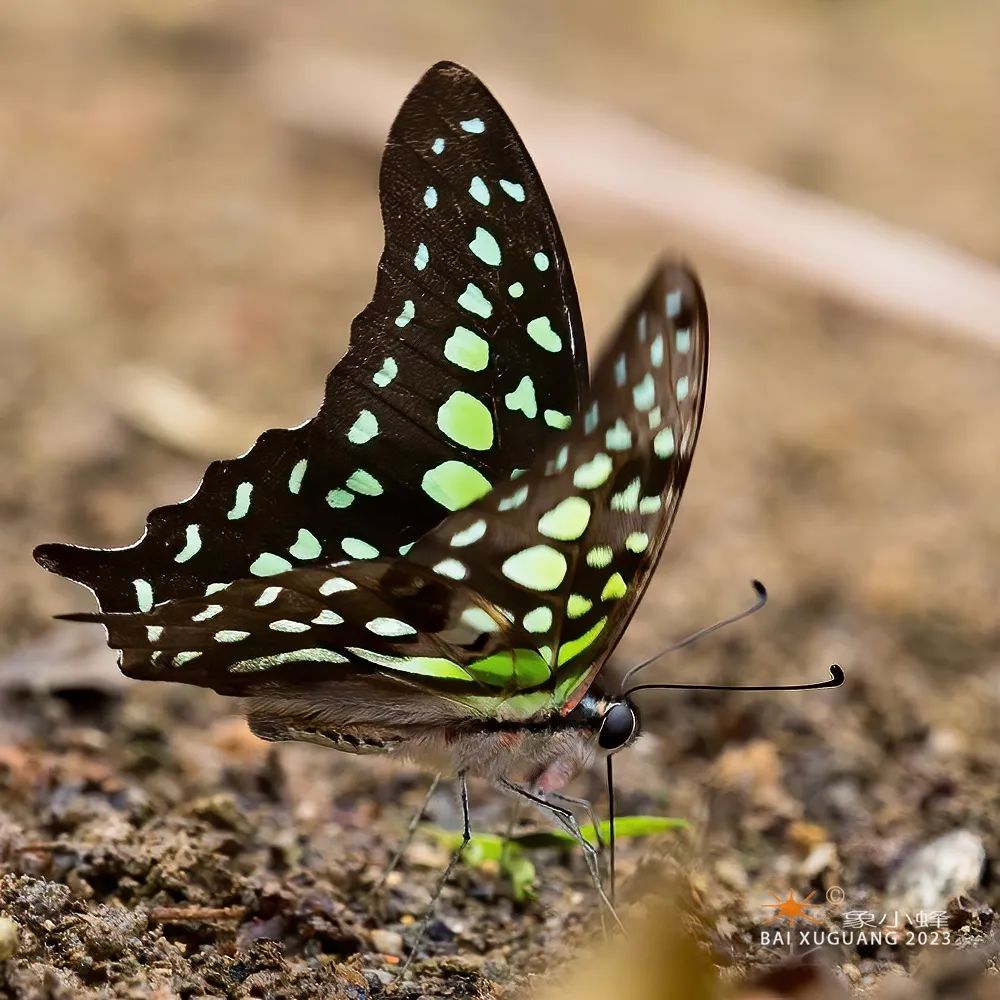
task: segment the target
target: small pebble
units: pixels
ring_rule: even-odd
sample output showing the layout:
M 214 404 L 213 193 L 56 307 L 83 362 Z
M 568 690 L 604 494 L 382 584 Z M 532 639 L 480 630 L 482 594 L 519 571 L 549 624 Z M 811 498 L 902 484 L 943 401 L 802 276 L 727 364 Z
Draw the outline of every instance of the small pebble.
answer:
M 19 926 L 15 921 L 7 917 L 0 917 L 0 962 L 5 962 L 16 954 L 19 944 Z
M 889 880 L 888 896 L 893 906 L 910 915 L 923 911 L 944 910 L 949 899 L 974 889 L 979 884 L 986 858 L 986 851 L 981 839 L 968 830 L 955 830 L 938 838 L 915 850 Z
M 376 929 L 371 932 L 372 944 L 376 951 L 384 955 L 399 956 L 403 954 L 404 945 L 402 935 L 397 932 L 383 929 Z

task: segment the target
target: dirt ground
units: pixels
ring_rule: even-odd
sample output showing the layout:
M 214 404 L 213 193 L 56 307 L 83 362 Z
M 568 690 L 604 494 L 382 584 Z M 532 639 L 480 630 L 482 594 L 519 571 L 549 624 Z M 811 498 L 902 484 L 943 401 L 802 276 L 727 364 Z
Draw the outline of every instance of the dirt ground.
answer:
M 350 319 L 368 300 L 381 241 L 376 192 L 377 152 L 291 127 L 263 97 L 262 66 L 310 52 L 347 52 L 418 73 L 439 58 L 639 118 L 679 140 L 1000 262 L 1000 144 L 996 136 L 1000 11 L 994 4 L 726 3 L 422 4 L 96 2 L 50 1 L 0 9 L 0 450 L 0 562 L 0 997 L 376 997 L 398 988 L 409 996 L 506 997 L 569 980 L 563 962 L 587 971 L 625 958 L 600 958 L 600 925 L 581 858 L 540 852 L 538 899 L 517 905 L 493 870 L 462 869 L 446 891 L 409 983 L 393 986 L 400 940 L 422 909 L 446 859 L 436 842 L 419 835 L 380 901 L 370 893 L 428 783 L 426 775 L 309 747 L 256 742 L 228 702 L 199 690 L 124 682 L 98 638 L 49 616 L 90 607 L 87 593 L 38 569 L 29 552 L 41 540 L 124 545 L 139 535 L 147 509 L 191 494 L 208 455 L 240 452 L 264 426 L 296 424 L 316 410 L 324 373 L 344 348 Z M 999 994 L 996 911 L 1000 905 L 1000 633 L 998 629 L 1000 357 L 935 330 L 902 327 L 791 287 L 652 225 L 622 224 L 598 207 L 586 217 L 560 214 L 593 345 L 657 254 L 680 247 L 702 273 L 713 321 L 713 355 L 706 423 L 685 502 L 660 572 L 616 658 L 618 668 L 745 603 L 752 576 L 765 580 L 773 597 L 765 613 L 664 662 L 658 677 L 692 682 L 769 683 L 819 679 L 837 661 L 849 676 L 839 691 L 777 695 L 676 692 L 644 697 L 645 738 L 618 762 L 619 810 L 687 817 L 688 832 L 620 845 L 622 911 L 647 941 L 650 967 L 684 951 L 663 942 L 692 940 L 717 972 L 678 959 L 643 996 L 768 996 L 991 997 Z M 934 912 L 949 944 L 829 942 L 816 951 L 762 943 L 774 899 L 812 897 L 815 926 L 845 930 L 859 911 L 889 927 L 895 913 Z M 487 787 L 472 787 L 476 829 L 501 831 L 508 804 Z M 210 401 L 203 416 L 175 408 L 169 377 Z M 433 798 L 430 820 L 454 829 L 459 813 L 450 788 Z M 600 772 L 573 786 L 605 808 Z

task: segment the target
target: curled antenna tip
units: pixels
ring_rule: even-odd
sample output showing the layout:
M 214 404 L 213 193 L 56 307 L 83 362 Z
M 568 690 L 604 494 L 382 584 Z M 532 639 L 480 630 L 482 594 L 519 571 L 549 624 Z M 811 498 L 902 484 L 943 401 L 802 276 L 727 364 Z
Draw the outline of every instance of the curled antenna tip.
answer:
M 830 686 L 832 687 L 844 684 L 846 677 L 844 670 L 837 664 L 832 664 L 830 667 L 831 678 L 833 682 Z
M 766 601 L 768 597 L 768 592 L 763 582 L 757 579 L 752 579 L 751 584 L 761 601 Z

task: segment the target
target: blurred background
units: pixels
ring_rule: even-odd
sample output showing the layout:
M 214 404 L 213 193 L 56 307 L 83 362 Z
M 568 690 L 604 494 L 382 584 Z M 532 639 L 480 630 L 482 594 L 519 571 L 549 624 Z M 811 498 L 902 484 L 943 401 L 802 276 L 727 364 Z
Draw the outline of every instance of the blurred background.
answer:
M 644 741 L 619 759 L 620 810 L 686 817 L 690 834 L 622 849 L 623 896 L 641 908 L 646 866 L 680 868 L 700 932 L 719 959 L 751 974 L 786 957 L 759 945 L 772 894 L 844 891 L 819 914 L 835 924 L 848 910 L 890 911 L 919 899 L 948 912 L 954 937 L 975 945 L 990 936 L 1000 854 L 1000 640 L 995 609 L 1000 583 L 999 353 L 939 315 L 968 297 L 960 276 L 942 292 L 938 274 L 909 273 L 911 299 L 934 298 L 927 322 L 900 319 L 768 260 L 790 220 L 769 212 L 758 259 L 744 233 L 698 224 L 700 205 L 670 219 L 615 196 L 615 156 L 634 164 L 635 150 L 609 148 L 602 122 L 668 140 L 661 155 L 691 150 L 731 167 L 729 196 L 753 200 L 758 176 L 822 200 L 813 239 L 822 247 L 822 205 L 853 209 L 859 241 L 879 220 L 994 279 L 1000 262 L 1000 7 L 984 0 L 898 5 L 840 0 L 673 3 L 370 3 L 47 0 L 0 9 L 0 556 L 5 572 L 0 598 L 0 905 L 20 926 L 19 957 L 0 967 L 14 996 L 52 971 L 84 995 L 104 981 L 160 984 L 166 998 L 184 977 L 208 992 L 280 988 L 298 997 L 377 988 L 401 934 L 435 879 L 441 850 L 418 840 L 381 918 L 361 898 L 423 791 L 420 775 L 303 747 L 270 748 L 250 738 L 232 706 L 210 693 L 123 682 L 98 637 L 49 622 L 53 613 L 90 608 L 87 592 L 42 572 L 29 557 L 38 541 L 125 545 L 140 535 L 148 508 L 190 495 L 208 459 L 242 452 L 264 427 L 294 425 L 316 412 L 325 374 L 345 348 L 350 321 L 369 299 L 382 240 L 377 197 L 378 145 L 407 89 L 438 58 L 465 63 L 495 92 L 535 154 L 569 248 L 593 352 L 657 255 L 680 252 L 696 265 L 708 295 L 714 345 L 706 420 L 687 495 L 659 573 L 615 661 L 619 668 L 746 603 L 751 577 L 764 579 L 773 597 L 765 613 L 662 663 L 659 679 L 764 684 L 822 679 L 830 662 L 843 663 L 849 682 L 840 691 L 790 695 L 647 694 Z M 497 997 L 594 934 L 594 909 L 580 865 L 556 856 L 540 866 L 539 900 L 519 907 L 481 871 L 463 872 L 445 898 L 424 979 Z M 826 953 L 842 989 L 903 980 L 926 961 L 918 947 L 842 947 Z M 502 828 L 505 804 L 476 788 L 478 825 Z M 449 792 L 438 794 L 431 817 L 445 827 L 457 818 Z M 575 130 L 574 155 L 560 156 L 549 129 Z M 602 801 L 600 775 L 578 781 L 578 792 Z M 852 264 L 841 244 L 813 270 Z M 608 188 L 590 189 L 589 145 Z M 67 929 L 84 912 L 94 941 Z M 184 919 L 186 905 L 223 913 Z

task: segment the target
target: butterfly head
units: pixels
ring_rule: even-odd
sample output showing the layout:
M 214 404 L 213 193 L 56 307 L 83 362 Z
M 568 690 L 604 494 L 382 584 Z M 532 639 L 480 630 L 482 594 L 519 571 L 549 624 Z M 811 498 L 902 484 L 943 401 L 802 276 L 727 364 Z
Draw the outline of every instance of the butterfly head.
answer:
M 626 696 L 608 696 L 598 691 L 594 691 L 582 700 L 578 710 L 585 714 L 595 730 L 598 747 L 607 754 L 613 754 L 633 744 L 641 733 L 641 719 L 637 706 Z

